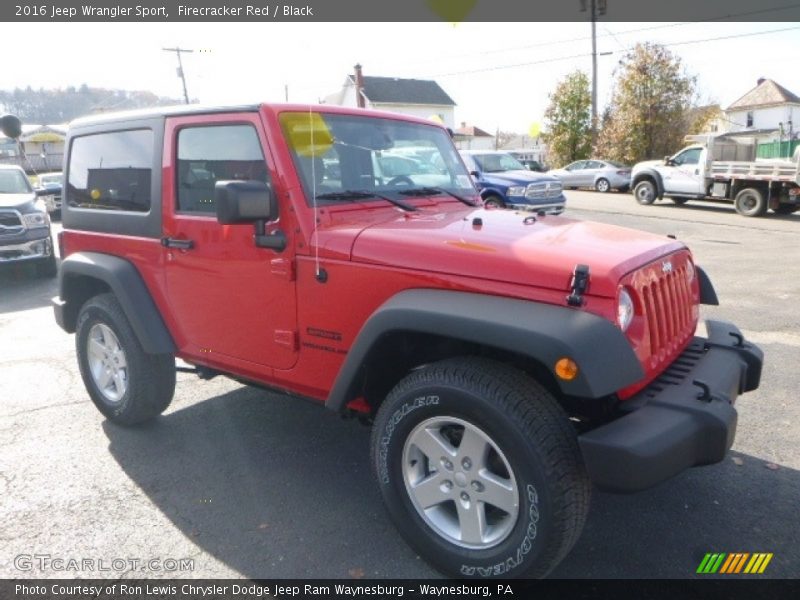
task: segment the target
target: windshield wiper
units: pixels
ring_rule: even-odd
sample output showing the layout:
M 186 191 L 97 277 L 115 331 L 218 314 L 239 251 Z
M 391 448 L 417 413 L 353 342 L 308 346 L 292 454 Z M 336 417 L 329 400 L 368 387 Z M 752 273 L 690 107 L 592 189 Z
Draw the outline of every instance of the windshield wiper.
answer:
M 386 201 L 406 211 L 417 211 L 416 207 L 401 200 L 377 193 L 365 190 L 344 190 L 340 192 L 331 192 L 316 195 L 316 199 L 329 200 L 352 200 L 359 199 L 378 198 Z
M 443 194 L 448 195 L 469 206 L 477 207 L 478 204 L 467 198 L 443 188 L 433 187 L 419 187 L 421 188 L 404 189 L 398 192 L 399 194 L 417 196 L 424 195 Z

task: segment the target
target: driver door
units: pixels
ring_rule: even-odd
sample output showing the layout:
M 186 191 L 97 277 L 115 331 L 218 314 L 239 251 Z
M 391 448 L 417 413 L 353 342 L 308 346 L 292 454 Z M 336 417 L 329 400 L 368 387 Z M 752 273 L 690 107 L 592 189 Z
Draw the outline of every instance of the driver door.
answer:
M 249 113 L 169 118 L 167 122 L 164 141 L 163 236 L 166 289 L 178 345 L 183 356 L 196 359 L 200 364 L 231 366 L 242 372 L 264 373 L 264 368 L 286 369 L 293 366 L 297 358 L 296 292 L 291 257 L 254 245 L 252 224 L 222 225 L 216 220 L 214 186 L 219 180 L 252 180 L 270 182 L 279 194 L 279 182 L 271 167 L 265 136 L 258 113 Z M 282 224 L 267 223 L 268 232 Z
M 703 147 L 688 148 L 672 158 L 672 166 L 665 170 L 663 180 L 666 194 L 673 193 L 691 195 L 700 195 L 704 193 L 704 174 L 701 159 L 704 151 Z

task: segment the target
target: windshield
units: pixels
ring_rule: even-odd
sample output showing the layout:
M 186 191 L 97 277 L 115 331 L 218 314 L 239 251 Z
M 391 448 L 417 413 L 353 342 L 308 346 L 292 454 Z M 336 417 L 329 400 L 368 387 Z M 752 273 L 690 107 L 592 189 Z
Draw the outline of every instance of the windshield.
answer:
M 437 126 L 374 117 L 315 113 L 282 113 L 280 120 L 295 165 L 299 173 L 308 198 L 327 200 L 371 200 L 371 194 L 402 197 L 403 192 L 417 188 L 435 188 L 451 193 L 473 196 L 477 193 L 446 131 Z
M 524 166 L 515 158 L 509 154 L 476 154 L 472 155 L 480 170 L 484 172 L 499 172 L 517 170 L 526 170 Z
M 22 171 L 14 169 L 9 170 L 0 170 L 0 193 L 7 194 L 22 194 L 31 192 L 32 189 L 26 177 Z

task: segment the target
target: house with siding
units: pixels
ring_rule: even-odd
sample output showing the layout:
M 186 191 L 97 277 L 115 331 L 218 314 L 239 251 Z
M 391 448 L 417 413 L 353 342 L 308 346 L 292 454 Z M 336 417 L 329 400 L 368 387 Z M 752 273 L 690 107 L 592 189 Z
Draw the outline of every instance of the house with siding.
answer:
M 355 65 L 353 74 L 347 76 L 340 90 L 324 98 L 323 103 L 343 106 L 367 108 L 401 113 L 423 118 L 437 120 L 453 130 L 455 121 L 454 116 L 455 103 L 436 81 L 372 76 L 364 76 L 361 65 Z
M 724 112 L 724 128 L 728 137 L 750 137 L 757 145 L 759 158 L 772 158 L 780 156 L 791 156 L 793 150 L 800 142 L 800 97 L 771 79 L 763 78 L 758 80 L 757 85 L 726 108 Z

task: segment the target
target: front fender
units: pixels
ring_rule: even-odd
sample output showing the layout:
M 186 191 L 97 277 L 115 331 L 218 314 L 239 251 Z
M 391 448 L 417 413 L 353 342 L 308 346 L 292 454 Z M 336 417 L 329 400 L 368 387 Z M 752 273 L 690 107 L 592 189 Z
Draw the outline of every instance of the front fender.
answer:
M 176 346 L 144 281 L 135 266 L 129 261 L 116 256 L 94 252 L 76 252 L 64 259 L 59 269 L 59 289 L 60 299 L 53 302 L 57 321 L 68 332 L 74 332 L 78 312 L 80 308 L 78 298 L 83 298 L 85 294 L 80 293 L 79 286 L 88 279 L 104 283 L 114 294 L 146 353 L 154 354 L 175 353 Z
M 663 198 L 665 191 L 663 179 L 660 173 L 654 169 L 648 168 L 636 173 L 636 174 L 633 178 L 631 185 L 631 189 L 635 188 L 636 185 L 644 179 L 653 179 L 656 185 L 657 191 L 657 196 L 660 200 Z
M 350 349 L 326 403 L 332 410 L 340 410 L 356 395 L 360 369 L 383 336 L 399 332 L 426 333 L 505 350 L 532 358 L 551 371 L 559 358 L 570 357 L 579 365 L 579 375 L 572 381 L 557 380 L 563 394 L 586 398 L 600 398 L 643 379 L 645 374 L 627 339 L 617 327 L 605 319 L 580 310 L 522 300 L 472 293 L 422 289 L 402 291 L 381 305 L 366 322 Z

